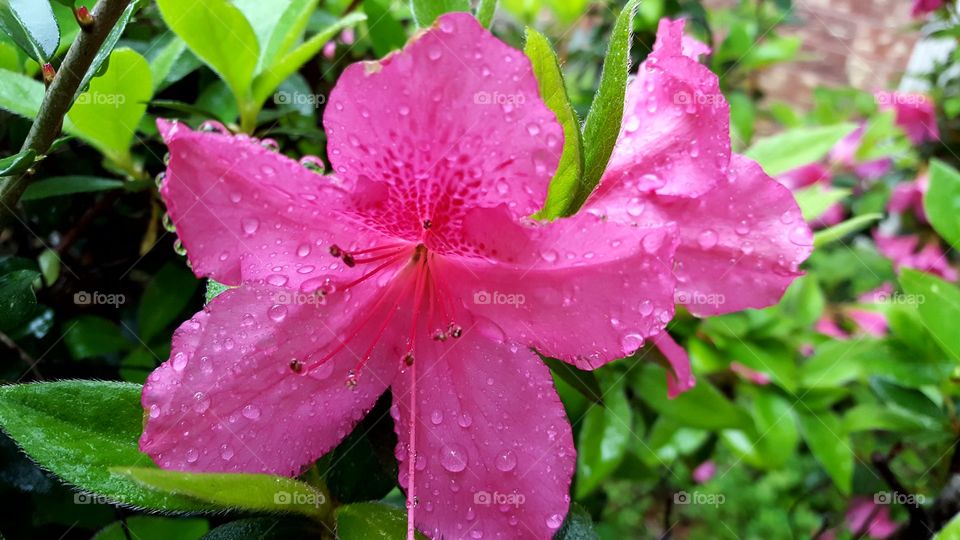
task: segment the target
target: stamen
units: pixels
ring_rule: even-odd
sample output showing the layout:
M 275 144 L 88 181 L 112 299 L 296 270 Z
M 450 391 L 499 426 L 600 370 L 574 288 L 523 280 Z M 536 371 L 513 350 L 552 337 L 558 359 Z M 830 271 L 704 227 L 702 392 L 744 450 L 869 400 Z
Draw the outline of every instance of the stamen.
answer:
M 346 290 L 362 282 L 379 273 L 384 269 L 397 261 L 402 254 L 397 253 L 392 255 L 392 258 L 383 263 L 371 271 L 357 279 L 343 286 L 340 290 Z
M 430 230 L 432 227 L 432 220 L 428 219 L 424 219 L 426 220 L 423 220 L 422 225 L 424 230 Z
M 303 367 L 304 367 L 302 362 L 296 359 L 292 359 L 289 364 L 289 368 L 295 373 L 299 374 L 303 373 Z

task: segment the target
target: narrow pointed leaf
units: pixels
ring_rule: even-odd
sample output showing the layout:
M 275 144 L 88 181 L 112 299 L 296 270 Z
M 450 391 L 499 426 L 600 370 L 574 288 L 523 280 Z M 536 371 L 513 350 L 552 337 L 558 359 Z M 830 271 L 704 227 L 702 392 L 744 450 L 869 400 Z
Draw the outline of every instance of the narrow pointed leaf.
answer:
M 846 123 L 828 126 L 808 127 L 797 128 L 757 141 L 744 155 L 758 162 L 768 175 L 776 176 L 801 166 L 819 161 L 827 155 L 834 145 L 858 127 L 854 124 Z
M 0 159 L 0 177 L 5 176 L 11 176 L 19 174 L 30 168 L 34 162 L 36 157 L 36 152 L 30 149 L 28 149 L 16 154 Z
M 484 27 L 489 28 L 492 23 L 497 8 L 498 0 L 480 0 L 477 10 L 477 18 Z
M 461 11 L 470 11 L 470 4 L 469 0 L 411 0 L 411 10 L 415 21 L 420 28 L 428 27 L 441 15 L 448 12 Z
M 850 234 L 852 234 L 865 228 L 876 221 L 882 219 L 883 215 L 879 213 L 871 213 L 858 216 L 818 232 L 814 233 L 814 246 L 821 247 L 839 240 Z
M 0 0 L 0 28 L 22 49 L 40 64 L 45 63 L 53 57 L 57 50 L 60 40 L 60 30 L 50 4 L 47 0 Z

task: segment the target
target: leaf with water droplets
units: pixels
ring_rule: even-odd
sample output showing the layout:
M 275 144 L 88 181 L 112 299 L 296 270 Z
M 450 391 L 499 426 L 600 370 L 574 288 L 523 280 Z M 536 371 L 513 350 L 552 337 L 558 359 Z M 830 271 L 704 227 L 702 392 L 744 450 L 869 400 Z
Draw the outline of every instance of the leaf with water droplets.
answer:
M 330 498 L 325 491 L 294 479 L 264 474 L 230 473 L 192 473 L 140 467 L 117 467 L 110 469 L 113 473 L 132 480 L 145 487 L 158 491 L 192 498 L 215 507 L 265 512 L 296 513 L 322 521 L 329 515 L 331 508 Z
M 430 26 L 439 16 L 449 12 L 459 11 L 470 12 L 470 4 L 469 0 L 411 0 L 411 11 L 418 27 L 424 28 Z
M 929 188 L 923 198 L 924 209 L 932 225 L 939 235 L 956 249 L 960 249 L 960 172 L 940 160 L 933 159 L 931 163 L 929 174 Z
M 60 43 L 60 30 L 49 2 L 38 0 L 0 0 L 0 28 L 23 50 L 40 64 L 46 63 L 55 53 Z
M 161 511 L 205 511 L 213 508 L 189 498 L 143 488 L 130 480 L 111 474 L 108 468 L 119 466 L 152 467 L 152 460 L 137 449 L 137 440 L 142 430 L 143 410 L 140 401 L 141 386 L 136 384 L 96 381 L 58 381 L 4 386 L 0 388 L 0 427 L 39 465 L 80 490 L 96 493 L 121 504 Z
M 581 181 L 582 186 L 571 212 L 579 208 L 599 182 L 606 168 L 621 130 L 630 60 L 630 46 L 632 39 L 633 18 L 640 0 L 629 0 L 619 14 L 611 34 L 609 45 L 602 70 L 599 87 L 587 116 L 583 129 L 583 141 L 585 149 L 584 175 Z
M 589 191 L 590 187 L 582 184 L 584 167 L 583 144 L 579 121 L 567 94 L 563 77 L 555 52 L 546 37 L 528 26 L 524 51 L 532 63 L 534 74 L 537 79 L 541 95 L 548 107 L 553 111 L 564 130 L 564 141 L 561 158 L 549 188 L 548 195 L 543 207 L 535 217 L 550 219 L 568 215 L 574 211 L 573 205 L 575 201 L 587 198 L 580 192 Z
M 369 540 L 373 539 L 392 540 L 406 537 L 407 520 L 405 512 L 399 508 L 394 507 L 381 503 L 358 503 L 341 506 L 335 510 L 337 531 L 337 537 L 341 540 Z M 419 540 L 427 540 L 426 536 L 417 531 L 415 536 Z
M 820 161 L 842 139 L 851 133 L 857 126 L 851 123 L 836 124 L 838 125 L 795 128 L 779 134 L 759 140 L 745 152 L 745 156 L 758 162 L 768 175 L 777 176 L 801 166 Z

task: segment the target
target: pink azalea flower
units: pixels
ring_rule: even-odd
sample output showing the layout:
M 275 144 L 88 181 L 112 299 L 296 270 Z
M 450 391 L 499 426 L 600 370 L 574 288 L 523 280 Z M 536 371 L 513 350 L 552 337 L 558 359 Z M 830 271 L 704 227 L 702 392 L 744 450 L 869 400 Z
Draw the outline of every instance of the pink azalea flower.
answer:
M 802 189 L 820 183 L 830 185 L 832 181 L 832 173 L 829 168 L 820 163 L 812 163 L 792 170 L 782 174 L 776 180 L 791 190 Z M 841 202 L 832 205 L 821 215 L 810 221 L 810 225 L 815 229 L 828 227 L 843 221 L 846 215 L 846 210 Z
M 823 315 L 815 324 L 814 329 L 821 334 L 829 336 L 839 340 L 845 340 L 849 338 L 849 334 L 837 324 L 837 323 L 830 315 Z
M 930 97 L 922 94 L 912 93 L 891 92 L 881 91 L 874 95 L 881 110 L 895 110 L 895 122 L 903 130 L 914 145 L 938 139 L 939 133 L 934 102 Z
M 139 446 L 164 469 L 297 474 L 341 441 L 388 387 L 392 392 L 401 486 L 407 491 L 409 523 L 435 537 L 549 537 L 564 521 L 575 454 L 571 431 L 548 370 L 533 350 L 590 369 L 635 351 L 648 339 L 670 341 L 663 329 L 672 316 L 675 279 L 670 270 L 678 241 L 673 219 L 636 227 L 586 213 L 544 225 L 526 218 L 541 207 L 563 146 L 563 130 L 541 98 L 527 57 L 494 38 L 468 14 L 454 12 L 385 60 L 350 65 L 331 94 L 324 118 L 334 176 L 322 176 L 242 135 L 192 131 L 178 123 L 157 123 L 172 155 L 161 191 L 196 274 L 233 286 L 176 330 L 170 359 L 150 375 L 142 393 L 148 419 Z M 797 223 L 796 210 L 777 194 L 750 189 L 756 198 L 741 214 L 753 213 L 753 233 L 740 236 L 764 255 L 747 259 L 770 267 L 729 282 L 773 293 L 796 275 L 795 266 L 809 250 L 809 231 L 780 231 Z M 737 161 L 738 182 L 766 187 L 766 177 L 754 166 Z M 778 267 L 773 242 L 786 242 L 788 234 L 801 245 L 783 253 Z M 518 505 L 491 504 L 483 494 L 496 493 L 524 502 Z M 716 194 L 705 199 L 720 206 L 738 190 L 723 176 L 728 195 Z M 726 212 L 718 207 L 714 220 L 723 236 Z M 752 292 L 747 304 L 772 300 Z
M 881 338 L 887 335 L 889 326 L 886 316 L 882 313 L 865 309 L 853 308 L 846 310 L 846 314 L 857 326 L 863 333 L 875 337 Z
M 895 186 L 887 207 L 888 211 L 894 213 L 900 213 L 912 211 L 919 222 L 924 223 L 928 222 L 923 203 L 923 198 L 928 187 L 929 181 L 928 174 L 924 173 L 919 176 L 913 182 L 904 182 L 900 183 Z
M 324 44 L 322 50 L 322 54 L 325 58 L 330 59 L 334 58 L 336 51 L 336 42 L 332 40 Z
M 683 21 L 661 20 L 654 49 L 628 88 L 624 123 L 615 149 L 598 189 L 584 206 L 589 213 L 605 217 L 610 221 L 644 227 L 677 224 L 680 243 L 672 270 L 677 279 L 677 300 L 695 315 L 706 316 L 768 306 L 778 302 L 787 286 L 801 273 L 798 268 L 812 250 L 812 235 L 790 190 L 765 174 L 755 162 L 730 151 L 729 107 L 720 90 L 718 79 L 709 69 L 683 54 Z
M 929 242 L 918 250 L 920 237 L 916 235 L 888 236 L 876 231 L 874 237 L 877 248 L 883 255 L 892 261 L 895 269 L 906 267 L 934 274 L 948 281 L 956 281 L 958 277 L 958 271 L 951 266 L 947 256 L 936 242 Z
M 866 126 L 860 126 L 837 143 L 830 152 L 829 159 L 834 162 L 850 170 L 860 178 L 869 182 L 877 179 L 889 173 L 893 167 L 893 162 L 888 157 L 869 161 L 861 161 L 856 158 L 856 152 L 860 148 Z
M 912 8 L 912 15 L 914 18 L 918 18 L 935 11 L 939 9 L 945 5 L 944 0 L 914 0 Z
M 729 369 L 744 379 L 758 385 L 765 385 L 771 382 L 769 375 L 755 370 L 737 361 L 732 361 Z
M 890 518 L 890 509 L 888 505 L 879 505 L 869 498 L 865 497 L 857 497 L 852 500 L 845 517 L 847 528 L 854 533 L 865 533 L 870 538 L 881 540 L 888 538 L 896 532 L 900 526 Z
M 710 460 L 707 460 L 702 463 L 693 470 L 692 475 L 693 480 L 698 484 L 704 484 L 714 477 L 716 472 L 716 466 L 714 462 Z

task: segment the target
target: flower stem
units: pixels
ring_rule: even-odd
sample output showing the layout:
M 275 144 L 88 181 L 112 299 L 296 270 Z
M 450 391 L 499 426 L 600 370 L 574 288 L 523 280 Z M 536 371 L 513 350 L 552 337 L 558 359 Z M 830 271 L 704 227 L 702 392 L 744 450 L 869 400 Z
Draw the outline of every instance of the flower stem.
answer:
M 80 33 L 66 54 L 60 67 L 46 92 L 37 116 L 23 144 L 21 151 L 32 149 L 40 156 L 48 151 L 60 132 L 64 117 L 73 103 L 74 97 L 84 77 L 106 38 L 117 22 L 131 0 L 100 0 L 94 8 L 90 26 Z M 0 186 L 0 223 L 5 223 L 14 214 L 13 210 L 27 186 L 29 179 L 28 173 L 14 177 L 3 178 Z

